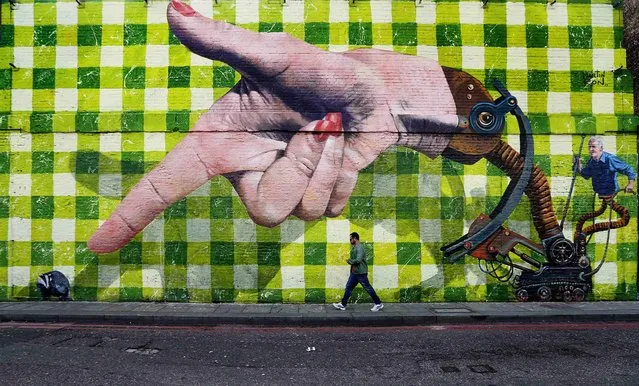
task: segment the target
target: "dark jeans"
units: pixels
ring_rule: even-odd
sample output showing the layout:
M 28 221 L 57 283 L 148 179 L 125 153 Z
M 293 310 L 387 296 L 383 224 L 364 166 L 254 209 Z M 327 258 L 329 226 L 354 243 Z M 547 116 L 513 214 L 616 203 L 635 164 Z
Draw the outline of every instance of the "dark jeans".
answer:
M 367 274 L 357 274 L 351 273 L 347 282 L 344 295 L 341 302 L 345 307 L 351 295 L 354 288 L 355 288 L 359 282 L 362 286 L 369 294 L 372 298 L 375 304 L 380 304 L 381 302 L 375 291 L 369 282 Z

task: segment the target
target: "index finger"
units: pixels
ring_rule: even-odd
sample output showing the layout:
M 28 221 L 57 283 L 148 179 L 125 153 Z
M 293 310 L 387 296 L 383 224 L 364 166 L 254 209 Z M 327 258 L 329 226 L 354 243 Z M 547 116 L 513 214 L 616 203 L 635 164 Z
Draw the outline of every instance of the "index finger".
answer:
M 88 242 L 89 249 L 97 253 L 108 253 L 121 248 L 165 209 L 197 188 L 216 175 L 245 170 L 264 170 L 276 159 L 278 151 L 283 149 L 285 145 L 281 142 L 256 136 L 246 132 L 227 132 L 223 131 L 207 132 L 195 131 L 188 134 L 166 157 L 158 166 L 140 180 L 131 190 L 108 220 L 97 230 Z

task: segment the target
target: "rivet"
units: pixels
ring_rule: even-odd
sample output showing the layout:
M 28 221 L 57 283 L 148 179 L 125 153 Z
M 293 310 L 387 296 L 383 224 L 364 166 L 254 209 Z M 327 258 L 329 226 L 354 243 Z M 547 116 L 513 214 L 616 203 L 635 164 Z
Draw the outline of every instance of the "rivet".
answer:
M 474 85 L 472 84 L 468 84 L 467 89 L 472 91 L 474 89 Z
M 472 95 L 471 94 L 467 94 L 467 98 L 468 100 L 472 99 Z

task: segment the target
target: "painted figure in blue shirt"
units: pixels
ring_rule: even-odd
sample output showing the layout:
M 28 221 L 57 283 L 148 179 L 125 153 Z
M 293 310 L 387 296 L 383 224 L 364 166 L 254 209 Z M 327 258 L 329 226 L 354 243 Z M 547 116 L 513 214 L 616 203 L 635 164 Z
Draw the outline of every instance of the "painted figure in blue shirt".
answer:
M 593 233 L 610 229 L 620 228 L 627 225 L 630 217 L 628 209 L 622 206 L 614 200 L 615 194 L 620 190 L 617 180 L 617 174 L 621 173 L 628 177 L 628 182 L 624 190 L 628 193 L 634 193 L 634 183 L 636 179 L 636 174 L 632 167 L 616 156 L 603 151 L 603 141 L 597 137 L 591 137 L 588 143 L 590 158 L 585 167 L 582 167 L 581 160 L 576 157 L 577 170 L 584 178 L 592 180 L 593 189 L 602 201 L 601 206 L 598 210 L 582 215 L 577 222 L 574 236 L 577 252 L 580 257 L 580 265 L 585 266 L 589 264 L 586 254 L 586 237 Z M 604 213 L 608 206 L 618 214 L 618 218 L 614 221 L 594 223 L 595 218 Z M 593 224 L 584 229 L 583 224 L 593 218 Z
M 581 160 L 578 160 L 578 171 L 586 179 L 592 179 L 593 190 L 600 196 L 607 196 L 612 195 L 620 189 L 617 180 L 617 173 L 625 174 L 628 178 L 628 183 L 625 190 L 628 194 L 634 192 L 634 182 L 636 178 L 636 174 L 632 167 L 616 156 L 604 151 L 603 150 L 603 143 L 599 137 L 591 137 L 588 143 L 588 147 L 591 158 L 587 163 L 585 167 L 582 167 Z

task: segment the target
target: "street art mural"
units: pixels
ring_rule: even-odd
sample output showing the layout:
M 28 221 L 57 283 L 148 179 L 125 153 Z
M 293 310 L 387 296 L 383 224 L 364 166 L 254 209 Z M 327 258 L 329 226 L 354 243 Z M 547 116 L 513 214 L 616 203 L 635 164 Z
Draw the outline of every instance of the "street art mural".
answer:
M 348 271 L 348 233 L 358 231 L 369 250 L 370 278 L 383 301 L 591 300 L 636 298 L 637 204 L 635 192 L 637 149 L 631 74 L 625 69 L 621 12 L 605 2 L 509 2 L 484 5 L 480 2 L 330 1 L 194 1 L 188 4 L 175 0 L 168 2 L 24 3 L 4 6 L 0 40 L 12 63 L 3 73 L 2 126 L 6 133 L 0 166 L 6 179 L 0 223 L 0 299 L 37 298 L 41 274 L 53 269 L 68 276 L 74 300 L 244 301 L 249 302 L 331 302 L 340 298 Z

